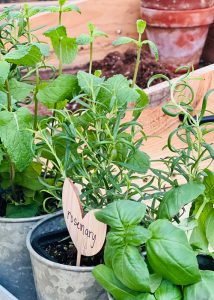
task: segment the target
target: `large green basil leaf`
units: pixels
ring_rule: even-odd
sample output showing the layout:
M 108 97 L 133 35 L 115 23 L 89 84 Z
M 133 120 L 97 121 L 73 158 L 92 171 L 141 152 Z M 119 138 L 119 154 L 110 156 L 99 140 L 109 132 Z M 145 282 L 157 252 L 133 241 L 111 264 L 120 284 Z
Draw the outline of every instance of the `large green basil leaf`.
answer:
M 4 61 L 0 61 L 0 87 L 4 85 L 5 82 L 8 77 L 10 70 L 10 64 L 8 62 Z
M 155 298 L 158 300 L 182 300 L 182 294 L 181 289 L 177 286 L 173 284 L 169 281 L 167 280 L 163 280 L 161 283 L 161 284 L 157 290 L 156 290 L 155 294 Z
M 144 216 L 146 211 L 146 207 L 143 203 L 127 200 L 119 200 L 110 204 L 105 208 L 95 213 L 97 219 L 115 229 L 122 230 L 127 226 L 136 225 L 140 223 Z
M 200 275 L 197 261 L 196 256 L 194 252 L 188 242 L 185 232 L 171 224 L 168 220 L 157 220 L 148 227 L 152 234 L 152 238 L 147 241 L 146 246 L 147 254 L 149 263 L 155 272 L 161 275 L 165 278 L 169 280 L 173 283 L 179 285 L 186 285 L 194 283 L 200 280 Z
M 138 173 L 143 173 L 143 174 L 147 172 L 150 166 L 150 158 L 146 153 L 142 151 L 137 149 L 134 153 L 130 154 L 129 158 L 128 159 L 125 163 L 121 162 L 118 162 L 117 164 L 128 169 Z
M 162 281 L 162 276 L 158 275 L 160 274 L 152 273 L 154 274 L 150 274 L 150 287 L 151 293 L 155 293 L 155 292 L 158 288 L 160 285 Z
M 132 227 L 128 227 L 125 233 L 125 240 L 126 244 L 128 244 L 134 246 L 139 246 L 143 244 L 151 238 L 152 236 L 150 231 L 146 229 L 141 226 L 130 226 Z
M 124 299 L 127 300 L 155 300 L 155 297 L 151 294 L 145 293 L 143 293 L 131 299 Z
M 190 182 L 183 185 L 177 187 L 173 187 L 170 191 L 168 191 L 165 193 L 158 210 L 158 218 L 162 218 L 161 219 L 165 218 L 169 219 L 173 218 L 176 214 L 178 214 L 181 208 L 185 205 L 191 202 L 204 192 L 205 188 L 204 184 L 200 184 L 195 182 Z
M 104 252 L 104 261 L 107 266 L 112 267 L 112 260 L 115 253 L 117 249 L 122 247 L 125 246 L 124 238 L 124 234 L 126 234 L 122 231 L 120 232 L 109 232 L 107 235 L 105 247 Z
M 212 271 L 200 271 L 201 277 L 201 281 L 192 285 L 184 287 L 184 296 L 183 300 L 213 300 L 214 298 L 214 289 L 213 291 L 214 283 L 214 272 Z
M 53 109 L 56 104 L 65 100 L 69 100 L 79 92 L 79 88 L 78 83 L 76 76 L 67 74 L 63 74 L 59 76 L 55 79 L 55 80 L 51 82 L 46 86 L 38 92 L 37 96 L 38 100 L 44 104 L 47 108 Z
M 32 128 L 32 116 L 30 112 L 27 108 L 19 108 L 16 112 L 0 111 L 0 137 L 3 144 L 7 151 L 7 152 L 18 171 L 22 171 L 32 162 L 33 156 L 32 145 L 33 137 L 32 133 L 27 130 Z
M 118 279 L 126 286 L 131 289 L 135 291 L 144 292 L 150 292 L 150 277 L 148 269 L 143 257 L 140 254 L 137 248 L 132 246 L 126 246 L 119 249 L 117 249 L 112 261 L 112 266 L 115 274 Z
M 214 209 L 212 209 L 208 215 L 206 220 L 205 222 L 205 226 L 206 236 L 210 246 L 214 249 Z
M 10 90 L 12 97 L 18 101 L 22 101 L 23 100 L 33 91 L 34 87 L 33 85 L 27 84 L 26 83 L 17 81 L 15 78 L 14 78 L 9 81 Z
M 104 287 L 104 289 L 108 291 L 114 298 L 116 300 L 121 300 L 130 299 L 134 300 L 136 298 L 132 297 L 138 294 L 137 293 L 129 289 L 125 286 L 118 280 L 114 274 L 114 272 L 108 267 L 104 265 L 98 265 L 93 269 L 92 273 L 100 285 Z
M 190 243 L 193 247 L 197 249 L 201 249 L 204 251 L 208 251 L 208 241 L 206 236 L 205 223 L 210 212 L 213 208 L 213 204 L 210 202 L 208 202 L 205 206 L 203 210 L 200 215 L 199 219 L 197 221 L 197 227 L 194 228 L 191 235 L 190 239 Z M 195 202 L 192 208 L 192 215 L 195 216 L 198 210 L 201 206 L 204 200 L 204 198 L 203 197 L 199 197 Z
M 30 46 L 23 46 L 21 47 L 17 50 L 11 51 L 5 55 L 5 60 L 10 63 L 12 63 L 18 65 L 29 66 L 33 66 L 40 62 L 42 57 L 41 51 L 40 50 L 37 46 L 33 45 L 28 45 Z

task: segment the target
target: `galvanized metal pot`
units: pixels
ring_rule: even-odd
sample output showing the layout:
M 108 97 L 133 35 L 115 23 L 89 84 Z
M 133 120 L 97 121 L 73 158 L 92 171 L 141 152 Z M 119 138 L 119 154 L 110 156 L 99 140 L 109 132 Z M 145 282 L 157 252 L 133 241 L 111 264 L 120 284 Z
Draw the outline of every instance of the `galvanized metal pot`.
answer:
M 38 237 L 48 233 L 63 229 L 66 227 L 62 213 L 58 213 L 55 215 L 47 218 L 38 223 L 31 232 L 27 235 L 27 247 L 30 253 L 37 293 L 38 300 L 93 300 L 108 300 L 107 295 L 103 288 L 96 282 L 91 272 L 93 268 L 91 267 L 80 267 L 64 265 L 51 261 L 43 257 L 34 250 L 33 243 Z
M 0 218 L 0 284 L 9 291 L 16 297 L 20 300 L 36 300 L 36 295 L 35 288 L 29 254 L 26 247 L 26 237 L 28 233 L 37 222 L 43 218 L 43 215 L 38 217 L 24 218 Z

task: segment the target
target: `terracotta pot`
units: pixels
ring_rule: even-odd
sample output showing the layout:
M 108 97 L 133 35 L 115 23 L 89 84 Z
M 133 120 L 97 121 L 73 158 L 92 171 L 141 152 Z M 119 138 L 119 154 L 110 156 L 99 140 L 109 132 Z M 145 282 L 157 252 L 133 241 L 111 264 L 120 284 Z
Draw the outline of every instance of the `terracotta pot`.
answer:
M 175 1 L 169 0 L 141 0 L 142 7 L 155 9 L 164 10 L 190 10 L 206 8 L 211 7 L 214 5 L 214 0 L 179 0 Z
M 207 35 L 209 26 L 214 20 L 214 6 L 205 9 L 185 10 L 176 11 L 174 10 L 163 10 L 141 7 L 141 13 L 142 19 L 146 20 L 148 25 L 146 30 L 148 39 L 152 40 L 157 46 L 159 50 L 160 61 L 161 61 L 169 67 L 173 69 L 186 65 L 193 65 L 197 67 L 201 56 Z
M 203 53 L 203 59 L 206 61 L 210 63 L 214 63 L 214 24 L 210 27 L 206 42 Z

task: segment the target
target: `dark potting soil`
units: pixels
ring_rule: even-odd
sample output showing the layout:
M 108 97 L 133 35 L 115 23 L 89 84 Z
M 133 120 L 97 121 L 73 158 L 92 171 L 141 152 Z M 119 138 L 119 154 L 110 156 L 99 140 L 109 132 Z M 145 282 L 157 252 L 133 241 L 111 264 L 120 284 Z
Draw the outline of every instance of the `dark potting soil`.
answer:
M 128 79 L 132 79 L 134 75 L 135 66 L 136 60 L 136 51 L 130 48 L 123 53 L 116 51 L 109 53 L 103 60 L 95 61 L 93 63 L 93 71 L 98 70 L 102 70 L 102 75 L 108 78 L 114 75 L 118 74 L 122 74 L 128 78 Z M 144 50 L 141 55 L 141 60 L 137 80 L 137 85 L 143 89 L 147 87 L 148 80 L 155 74 L 162 74 L 166 75 L 170 79 L 174 78 L 178 75 L 173 72 L 160 62 L 155 60 L 149 52 Z M 161 83 L 163 79 L 156 79 L 153 84 Z
M 55 262 L 66 265 L 74 266 L 76 265 L 77 251 L 71 239 L 67 230 L 62 230 L 64 231 L 59 231 L 46 235 L 34 243 L 34 247 L 39 254 L 48 259 Z M 81 266 L 85 266 L 89 267 L 99 265 L 97 264 L 103 263 L 103 249 L 99 253 L 94 256 L 90 257 L 81 256 Z

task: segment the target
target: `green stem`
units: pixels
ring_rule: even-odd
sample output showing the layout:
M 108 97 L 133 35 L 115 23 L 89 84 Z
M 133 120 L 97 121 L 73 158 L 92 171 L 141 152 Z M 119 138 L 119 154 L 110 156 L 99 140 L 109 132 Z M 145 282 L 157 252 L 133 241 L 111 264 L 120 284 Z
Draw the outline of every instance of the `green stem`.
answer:
M 7 105 L 8 111 L 10 111 L 11 113 L 12 109 L 12 101 L 11 96 L 9 83 L 8 78 L 5 82 L 5 85 L 7 93 Z
M 63 65 L 62 60 L 62 41 L 60 36 L 59 41 L 59 75 L 63 74 L 62 73 L 62 69 Z M 62 8 L 60 5 L 59 17 L 58 22 L 59 26 L 61 26 L 62 22 Z
M 13 194 L 15 195 L 14 181 L 15 175 L 15 169 L 14 162 L 13 164 L 10 160 L 10 183 Z
M 197 220 L 201 217 L 200 216 L 204 209 L 206 205 L 209 201 L 204 194 L 204 200 L 200 207 L 199 208 L 195 216 L 196 221 Z
M 38 101 L 37 94 L 38 92 L 40 79 L 39 74 L 39 70 L 37 66 L 36 67 L 36 85 L 34 95 L 34 131 L 38 130 L 37 129 L 38 121 Z
M 32 43 L 32 38 L 31 34 L 30 21 L 28 17 L 27 20 L 27 27 L 28 41 L 30 43 Z
M 138 73 L 139 69 L 141 54 L 141 40 L 142 36 L 143 35 L 139 34 L 138 44 L 137 51 L 137 56 L 135 68 L 134 75 L 131 87 L 134 88 L 134 87 L 136 83 Z
M 89 74 L 93 73 L 92 72 L 93 57 L 93 42 L 91 42 L 90 45 L 90 59 L 89 70 Z

